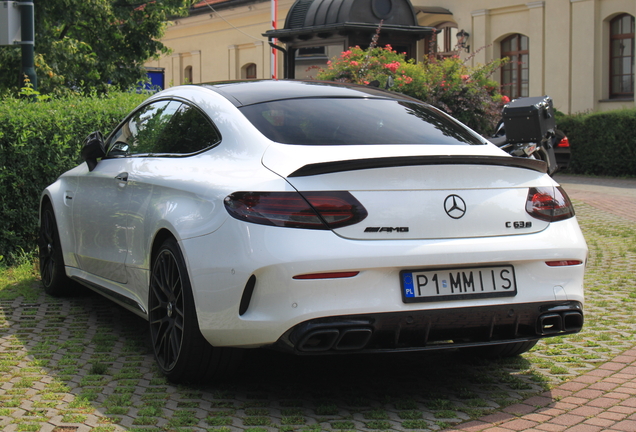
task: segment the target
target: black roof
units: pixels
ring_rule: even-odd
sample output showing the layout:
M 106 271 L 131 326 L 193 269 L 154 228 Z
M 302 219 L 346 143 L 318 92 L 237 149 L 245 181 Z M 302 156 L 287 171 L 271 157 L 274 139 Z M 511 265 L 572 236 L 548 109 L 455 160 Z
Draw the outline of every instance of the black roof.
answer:
M 291 41 L 294 37 L 304 40 L 315 35 L 323 38 L 336 33 L 367 31 L 373 32 L 382 21 L 382 30 L 408 34 L 417 38 L 422 38 L 432 33 L 432 28 L 419 26 L 416 15 L 410 0 L 296 0 L 290 9 L 286 18 L 284 29 L 266 31 L 264 35 L 270 38 L 276 37 L 283 41 Z
M 395 99 L 408 101 L 421 102 L 402 94 L 385 91 L 374 87 L 325 81 L 281 80 L 251 80 L 247 81 L 232 81 L 203 84 L 203 86 L 222 95 L 238 107 L 277 100 L 304 98 L 367 98 L 371 97 Z

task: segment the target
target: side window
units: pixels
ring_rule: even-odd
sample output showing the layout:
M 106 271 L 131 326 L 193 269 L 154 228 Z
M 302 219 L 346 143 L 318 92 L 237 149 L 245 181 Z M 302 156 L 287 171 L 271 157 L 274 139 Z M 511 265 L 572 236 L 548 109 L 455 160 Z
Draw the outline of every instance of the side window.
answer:
M 107 144 L 107 156 L 111 157 L 122 156 L 130 156 L 140 154 L 190 154 L 208 148 L 220 142 L 221 136 L 207 117 L 195 108 L 179 101 L 156 101 L 142 108 L 133 115 L 111 138 Z
M 186 104 L 182 104 L 179 110 L 173 115 L 171 120 L 162 132 L 158 139 L 155 153 L 183 154 L 193 153 L 212 146 L 220 142 L 220 135 L 205 115 L 195 108 Z
M 118 156 L 126 156 L 138 154 L 157 153 L 157 142 L 163 131 L 166 126 L 182 104 L 176 101 L 157 101 L 143 107 L 136 112 L 111 138 L 108 144 L 107 157 Z

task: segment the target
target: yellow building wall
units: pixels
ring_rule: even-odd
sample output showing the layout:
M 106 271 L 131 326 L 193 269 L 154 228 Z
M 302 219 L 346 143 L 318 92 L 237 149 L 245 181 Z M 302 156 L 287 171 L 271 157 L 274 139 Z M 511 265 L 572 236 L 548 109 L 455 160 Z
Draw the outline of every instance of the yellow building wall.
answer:
M 499 42 L 511 34 L 520 33 L 529 38 L 530 96 L 537 96 L 546 94 L 552 97 L 556 108 L 565 113 L 596 111 L 635 107 L 634 100 L 609 100 L 609 20 L 622 13 L 628 13 L 636 17 L 636 0 L 552 0 L 523 2 L 516 0 L 412 0 L 414 6 L 440 6 L 453 12 L 452 19 L 459 28 L 471 33 L 468 42 L 471 47 L 471 54 L 462 53 L 462 57 L 472 64 L 483 63 L 500 57 Z M 420 25 L 435 25 L 435 15 L 419 15 Z
M 636 17 L 636 0 L 552 0 L 523 2 L 518 0 L 411 0 L 414 8 L 436 6 L 448 9 L 453 15 L 418 13 L 419 25 L 433 26 L 450 21 L 470 34 L 467 42 L 471 49 L 470 53 L 460 53 L 469 64 L 484 63 L 500 57 L 500 41 L 512 34 L 521 33 L 529 38 L 529 80 L 530 96 L 551 95 L 557 109 L 565 113 L 607 110 L 635 106 L 633 100 L 609 100 L 609 21 L 618 14 L 628 13 Z M 176 20 L 169 25 L 162 42 L 172 50 L 172 54 L 150 62 L 146 66 L 165 68 L 166 87 L 184 83 L 186 67 L 192 67 L 192 82 L 196 83 L 245 78 L 245 67 L 251 63 L 257 65 L 257 78 L 269 78 L 271 74 L 271 50 L 263 33 L 271 28 L 271 2 L 261 2 L 229 9 L 223 9 Z M 278 28 L 283 28 L 287 13 L 294 1 L 280 0 L 278 10 Z M 283 76 L 283 59 L 279 52 L 277 70 L 279 78 Z M 425 46 L 420 42 L 417 59 L 422 60 Z
M 148 62 L 146 66 L 164 68 L 166 87 L 184 84 L 184 70 L 190 64 L 193 68 L 193 83 L 198 83 L 245 78 L 245 66 L 254 63 L 257 69 L 257 78 L 271 78 L 271 49 L 266 38 L 260 35 L 271 28 L 271 7 L 268 1 L 230 9 L 222 9 L 216 12 L 211 9 L 201 14 L 175 20 L 169 23 L 162 42 L 172 50 L 172 54 L 162 57 L 158 60 Z M 283 28 L 287 12 L 294 1 L 279 1 L 278 24 L 279 28 Z M 283 68 L 282 55 L 278 53 L 278 75 L 282 76 Z

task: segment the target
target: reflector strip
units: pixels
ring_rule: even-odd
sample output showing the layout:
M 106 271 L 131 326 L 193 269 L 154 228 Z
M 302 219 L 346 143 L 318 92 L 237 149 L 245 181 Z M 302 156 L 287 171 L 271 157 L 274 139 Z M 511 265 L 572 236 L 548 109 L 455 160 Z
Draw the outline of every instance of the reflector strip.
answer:
M 339 272 L 321 273 L 298 275 L 293 277 L 293 279 L 307 280 L 310 279 L 327 279 L 344 278 L 348 278 L 353 277 L 359 274 L 359 271 L 352 271 L 348 272 Z
M 568 266 L 581 265 L 583 262 L 579 260 L 561 260 L 557 261 L 546 261 L 545 264 L 551 267 L 562 266 Z

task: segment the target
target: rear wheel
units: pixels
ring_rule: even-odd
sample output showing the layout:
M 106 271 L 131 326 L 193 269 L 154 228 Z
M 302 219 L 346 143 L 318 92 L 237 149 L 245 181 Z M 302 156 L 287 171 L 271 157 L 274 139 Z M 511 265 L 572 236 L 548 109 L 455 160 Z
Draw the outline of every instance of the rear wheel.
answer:
M 77 285 L 66 276 L 59 234 L 55 216 L 52 205 L 47 201 L 42 207 L 38 240 L 39 256 L 39 267 L 42 284 L 46 293 L 55 296 L 62 296 L 74 294 Z
M 163 243 L 156 254 L 152 266 L 149 295 L 149 321 L 151 340 L 157 364 L 168 379 L 174 382 L 185 382 L 217 380 L 226 377 L 237 367 L 240 359 L 240 349 L 212 347 L 203 337 L 199 329 L 191 286 L 182 254 L 176 241 L 170 237 Z

